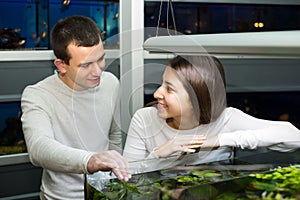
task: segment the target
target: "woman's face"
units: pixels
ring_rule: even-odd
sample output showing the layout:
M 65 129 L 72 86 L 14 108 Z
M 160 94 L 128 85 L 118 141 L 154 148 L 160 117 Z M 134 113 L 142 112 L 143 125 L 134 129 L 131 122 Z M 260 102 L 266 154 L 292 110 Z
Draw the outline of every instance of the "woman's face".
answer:
M 154 96 L 158 101 L 157 108 L 157 113 L 159 117 L 165 119 L 172 118 L 175 123 L 179 126 L 183 126 L 185 124 L 190 124 L 191 120 L 194 117 L 192 105 L 188 94 L 177 74 L 175 70 L 168 66 L 167 66 L 163 75 L 162 79 L 162 85 L 155 91 Z

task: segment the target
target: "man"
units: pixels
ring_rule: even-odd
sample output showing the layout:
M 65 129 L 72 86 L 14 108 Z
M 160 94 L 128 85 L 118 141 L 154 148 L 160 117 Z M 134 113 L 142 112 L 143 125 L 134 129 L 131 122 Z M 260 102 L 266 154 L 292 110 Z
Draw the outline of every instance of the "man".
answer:
M 33 164 L 43 168 L 43 172 L 40 197 L 44 199 L 84 199 L 84 174 L 111 170 L 118 179 L 127 181 L 131 176 L 129 172 L 127 161 L 121 155 L 121 133 L 118 122 L 118 99 L 119 81 L 112 73 L 104 72 L 105 64 L 105 56 L 99 28 L 91 19 L 81 16 L 72 16 L 58 22 L 53 28 L 51 33 L 52 47 L 56 58 L 54 63 L 58 70 L 55 74 L 48 77 L 36 84 L 26 87 L 23 93 L 21 102 L 22 110 L 22 119 L 23 129 L 30 159 Z

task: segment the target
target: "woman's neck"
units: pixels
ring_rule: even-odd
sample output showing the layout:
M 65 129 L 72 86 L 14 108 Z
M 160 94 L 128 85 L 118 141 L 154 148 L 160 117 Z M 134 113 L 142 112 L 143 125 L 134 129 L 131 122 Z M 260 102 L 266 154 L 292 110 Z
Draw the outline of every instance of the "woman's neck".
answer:
M 170 118 L 166 120 L 166 123 L 171 127 L 175 129 L 182 130 L 187 130 L 192 129 L 198 126 L 199 126 L 199 121 L 195 120 L 188 120 L 186 121 L 182 120 L 178 121 L 173 118 Z

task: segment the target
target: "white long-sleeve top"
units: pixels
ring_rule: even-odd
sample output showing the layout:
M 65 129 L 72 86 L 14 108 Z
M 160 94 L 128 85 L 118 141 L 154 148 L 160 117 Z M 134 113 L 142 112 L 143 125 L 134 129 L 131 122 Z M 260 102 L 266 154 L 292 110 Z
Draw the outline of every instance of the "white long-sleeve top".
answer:
M 123 154 L 132 164 L 132 168 L 138 168 L 138 165 L 142 163 L 144 171 L 149 171 L 156 167 L 160 169 L 176 165 L 189 164 L 196 164 L 226 159 L 232 156 L 232 147 L 238 147 L 244 149 L 254 149 L 258 147 L 268 147 L 269 149 L 284 152 L 294 150 L 300 147 L 300 131 L 289 122 L 264 120 L 253 117 L 235 108 L 230 107 L 226 108 L 216 121 L 209 124 L 201 125 L 190 130 L 178 130 L 171 127 L 166 123 L 166 120 L 162 119 L 157 116 L 157 109 L 154 107 L 147 107 L 139 110 L 135 113 L 131 121 Z M 157 163 L 153 162 L 146 162 L 147 160 L 156 158 L 153 153 L 154 148 L 160 146 L 177 134 L 201 134 L 207 137 L 217 136 L 220 147 L 216 149 L 201 150 L 198 154 L 188 156 L 184 160 L 177 161 L 178 155 L 165 160 L 161 160 Z M 135 166 L 133 161 L 146 160 L 145 162 L 137 162 Z
M 119 127 L 118 104 L 118 99 L 119 81 L 115 76 L 108 72 L 103 72 L 101 79 L 100 85 L 94 88 L 83 91 L 74 91 L 63 83 L 58 77 L 57 73 L 45 79 L 34 85 L 27 86 L 22 95 L 21 105 L 22 109 L 22 119 L 23 129 L 30 159 L 33 164 L 43 168 L 41 191 L 41 199 L 76 199 L 80 200 L 84 199 L 84 173 L 88 173 L 87 168 L 87 162 L 93 153 L 113 149 L 120 152 L 121 148 L 121 132 Z

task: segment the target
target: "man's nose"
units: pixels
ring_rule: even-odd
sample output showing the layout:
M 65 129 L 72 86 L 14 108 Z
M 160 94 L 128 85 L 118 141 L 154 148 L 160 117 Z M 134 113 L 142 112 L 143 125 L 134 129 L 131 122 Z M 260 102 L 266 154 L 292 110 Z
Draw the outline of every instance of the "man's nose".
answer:
M 92 65 L 92 73 L 93 75 L 97 75 L 97 76 L 101 75 L 101 74 L 103 70 L 103 66 L 100 64 L 96 62 L 95 61 Z

